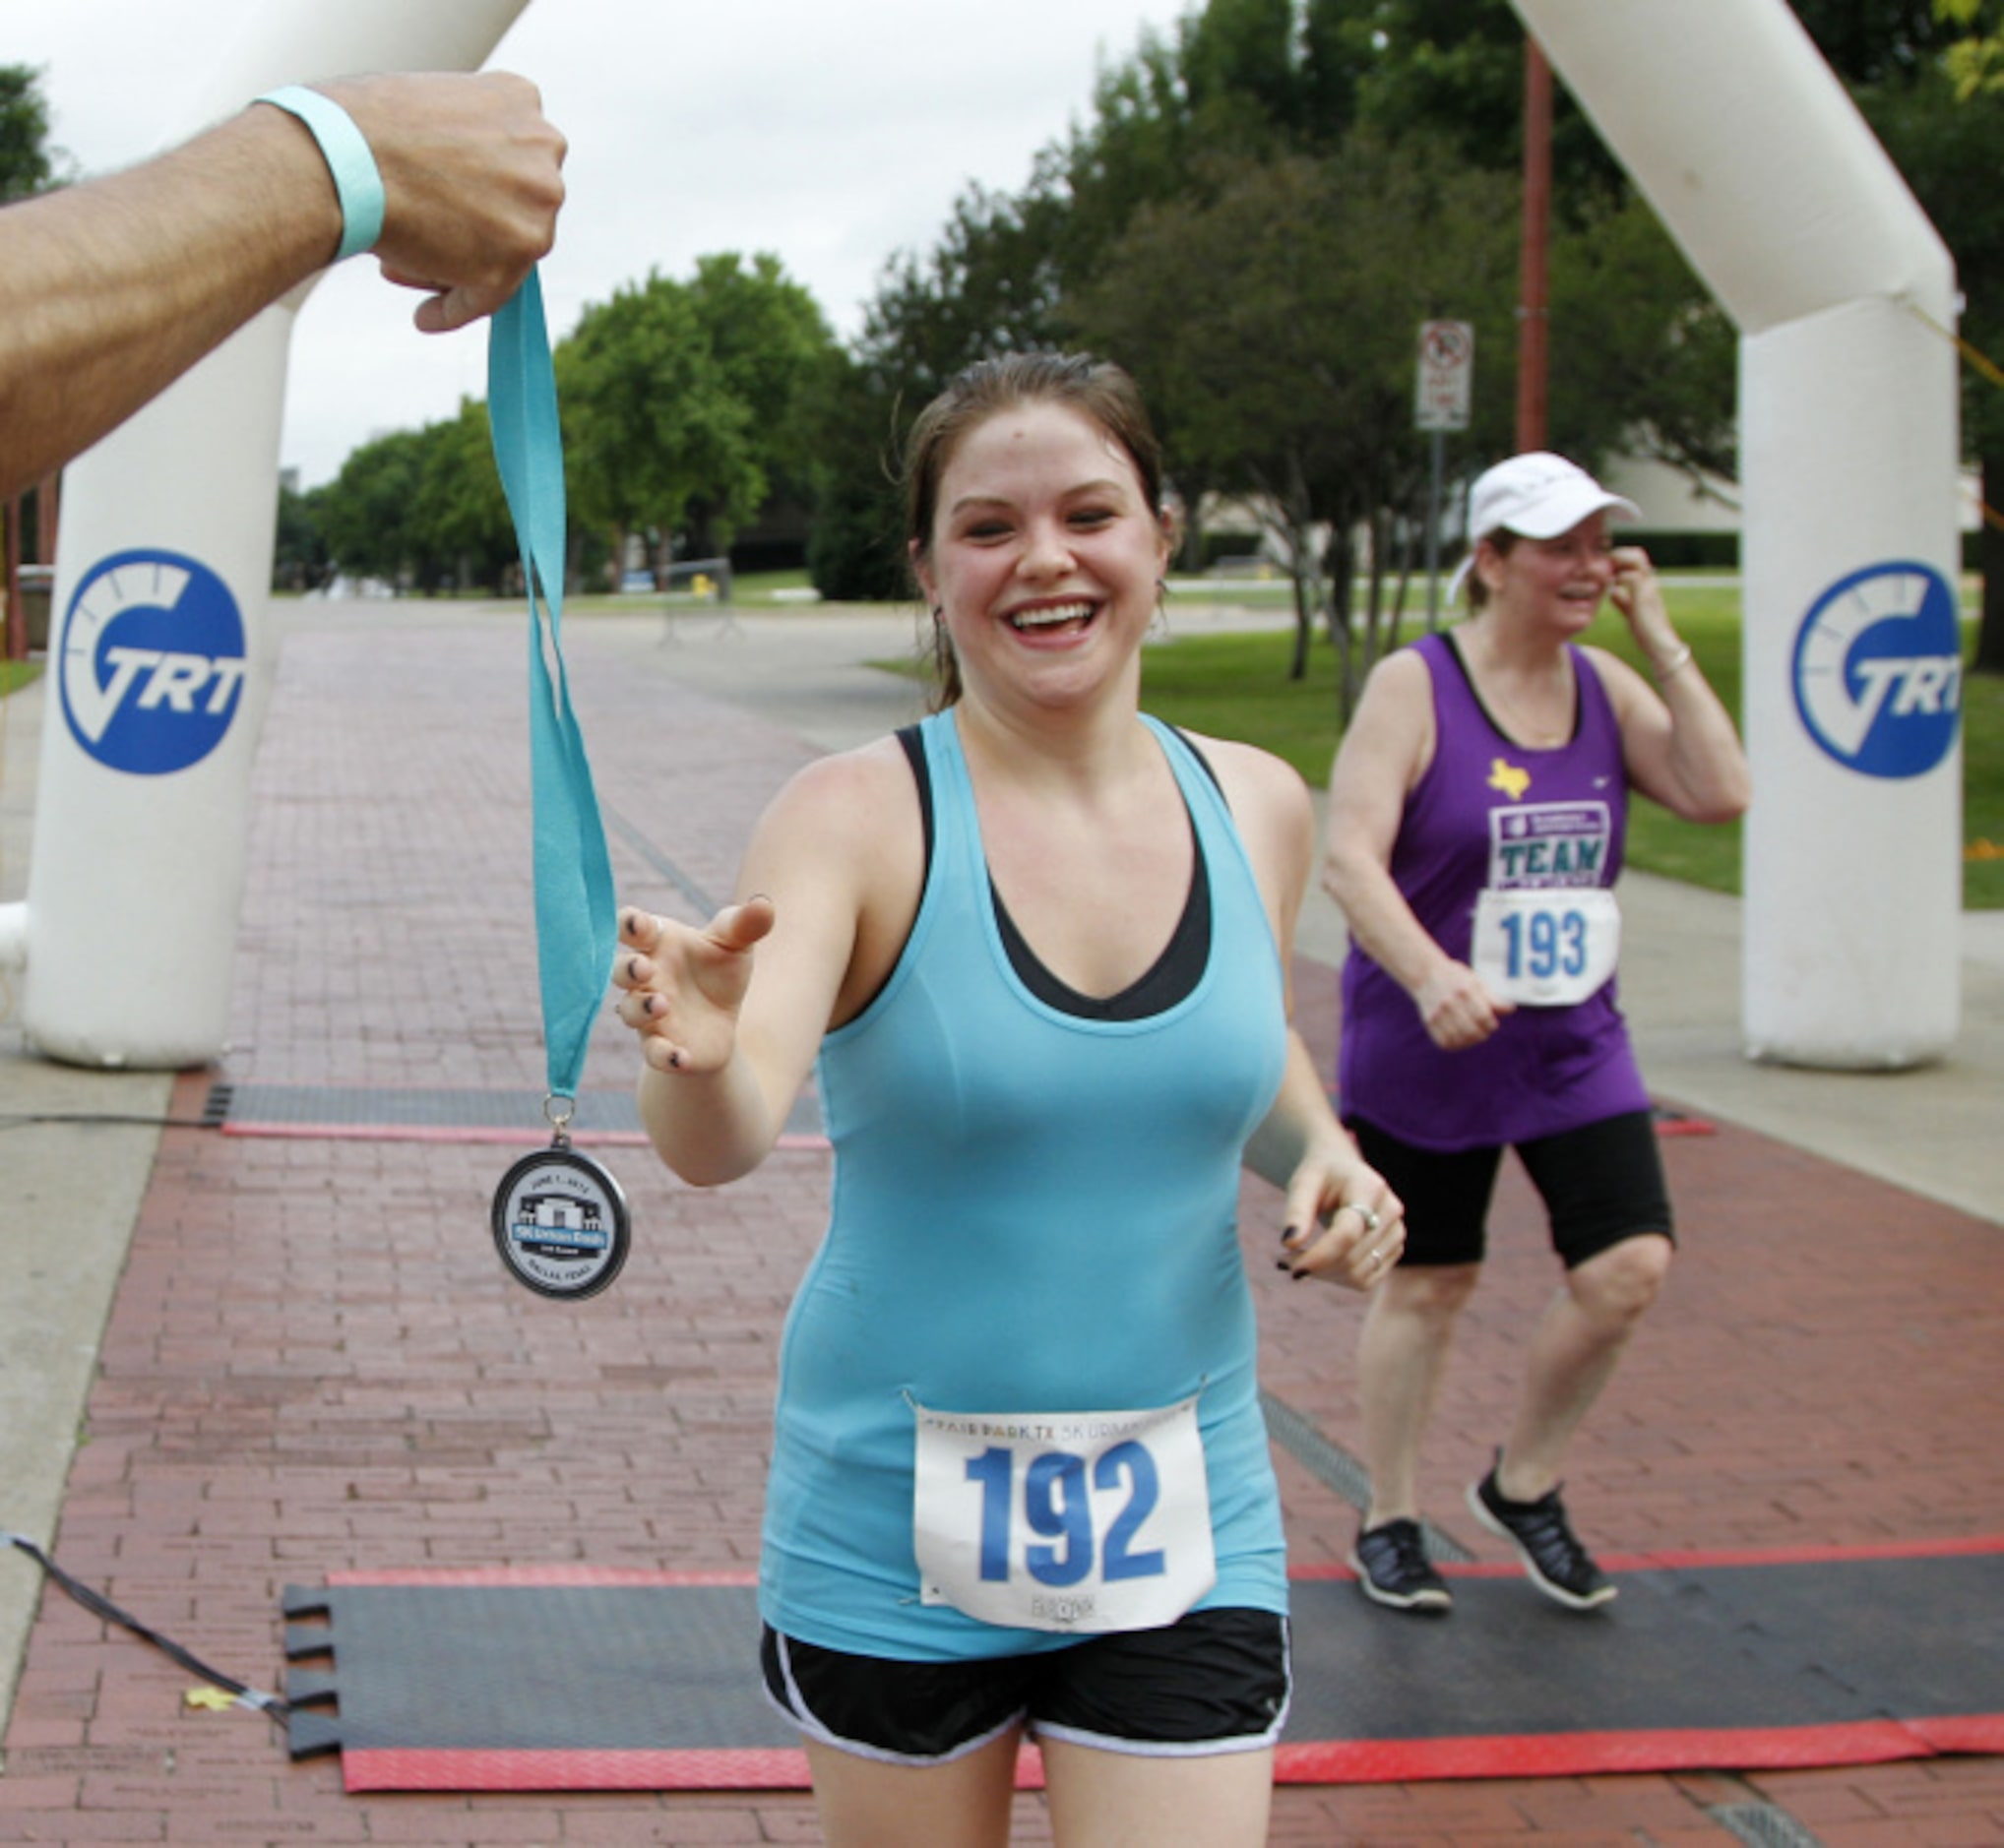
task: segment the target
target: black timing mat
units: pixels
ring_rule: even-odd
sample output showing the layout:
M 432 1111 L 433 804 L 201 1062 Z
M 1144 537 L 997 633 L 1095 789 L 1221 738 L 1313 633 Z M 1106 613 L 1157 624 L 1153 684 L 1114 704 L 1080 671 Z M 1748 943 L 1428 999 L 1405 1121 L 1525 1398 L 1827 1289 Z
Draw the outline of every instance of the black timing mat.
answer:
M 255 1082 L 212 1084 L 205 1101 L 203 1123 L 230 1136 L 387 1140 L 512 1142 L 546 1140 L 549 1131 L 542 1092 L 442 1087 L 380 1087 Z M 645 1144 L 647 1140 L 630 1090 L 582 1092 L 570 1131 L 579 1143 Z M 817 1093 L 809 1086 L 795 1099 L 778 1145 L 784 1147 L 827 1147 Z
M 1362 1600 L 1346 1572 L 1296 1576 L 1293 1588 L 1295 1696 L 1276 1768 L 1280 1782 L 1324 1783 L 1855 1763 L 2004 1749 L 2004 1537 L 1937 1546 L 1604 1560 L 1622 1587 L 1614 1604 L 1583 1617 L 1546 1601 L 1513 1569 L 1448 1566 L 1457 1607 L 1447 1620 L 1386 1612 Z M 348 1790 L 806 1788 L 796 1733 L 768 1706 L 756 1681 L 757 1609 L 745 1576 L 557 1569 L 336 1575 L 326 1588 L 285 1591 L 289 1747 L 294 1757 L 340 1750 Z M 1027 1751 L 1020 1782 L 1039 1781 L 1035 1754 Z

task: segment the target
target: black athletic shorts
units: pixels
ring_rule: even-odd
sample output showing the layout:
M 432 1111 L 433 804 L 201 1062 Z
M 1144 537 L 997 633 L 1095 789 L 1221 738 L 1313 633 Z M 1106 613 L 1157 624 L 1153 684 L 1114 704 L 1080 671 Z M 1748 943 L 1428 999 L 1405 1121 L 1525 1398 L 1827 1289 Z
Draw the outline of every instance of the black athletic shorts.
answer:
M 1638 1110 L 1514 1146 L 1548 1211 L 1554 1248 L 1569 1270 L 1637 1233 L 1674 1234 L 1672 1216 L 1652 1113 Z M 1484 1257 L 1487 1215 L 1503 1151 L 1500 1144 L 1454 1152 L 1419 1148 L 1357 1117 L 1346 1119 L 1366 1161 L 1382 1175 L 1404 1204 L 1407 1239 L 1401 1266 L 1477 1263 Z
M 972 1752 L 1021 1723 L 1033 1735 L 1143 1756 L 1195 1756 L 1262 1749 L 1278 1740 L 1290 1701 L 1291 1676 L 1286 1619 L 1261 1610 L 1223 1608 L 1192 1612 L 1166 1628 L 1090 1636 L 1050 1651 L 961 1662 L 913 1662 L 846 1654 L 791 1639 L 765 1626 L 760 1657 L 767 1694 L 808 1737 L 869 1758 L 916 1764 L 946 1762 Z

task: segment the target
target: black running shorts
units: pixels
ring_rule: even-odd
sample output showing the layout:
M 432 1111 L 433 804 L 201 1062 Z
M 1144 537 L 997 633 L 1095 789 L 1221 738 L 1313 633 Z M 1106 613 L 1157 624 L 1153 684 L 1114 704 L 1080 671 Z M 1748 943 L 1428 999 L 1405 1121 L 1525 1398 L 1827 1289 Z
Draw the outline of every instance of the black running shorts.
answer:
M 792 1640 L 766 1627 L 760 1651 L 766 1692 L 785 1715 L 816 1741 L 872 1758 L 916 1764 L 951 1761 L 1022 1724 L 1034 1736 L 1140 1755 L 1195 1756 L 1266 1748 L 1278 1740 L 1292 1689 L 1286 1619 L 1262 1611 L 1226 1608 L 1192 1612 L 1166 1628 L 1091 1636 L 1047 1652 L 963 1662 L 911 1662 L 846 1654 Z
M 1637 1233 L 1673 1234 L 1672 1214 L 1652 1114 L 1638 1110 L 1516 1145 L 1518 1154 L 1547 1208 L 1554 1248 L 1569 1270 Z M 1447 1152 L 1416 1147 L 1361 1119 L 1346 1120 L 1364 1157 L 1384 1178 L 1405 1205 L 1407 1244 L 1399 1263 L 1409 1266 L 1475 1263 L 1484 1257 L 1487 1215 L 1503 1150 L 1500 1145 Z

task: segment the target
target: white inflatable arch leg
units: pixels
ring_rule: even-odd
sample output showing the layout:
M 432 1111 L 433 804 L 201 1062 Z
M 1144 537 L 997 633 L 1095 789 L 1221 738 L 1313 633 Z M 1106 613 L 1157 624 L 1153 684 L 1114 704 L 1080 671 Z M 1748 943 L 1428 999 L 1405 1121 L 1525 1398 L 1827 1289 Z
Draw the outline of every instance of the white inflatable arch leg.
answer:
M 1957 377 L 1950 330 L 1960 309 L 1951 256 L 1785 0 L 1513 0 L 1526 26 L 1740 331 L 1745 733 L 1755 791 L 1744 839 L 1743 1044 L 1748 1057 L 1836 1069 L 1894 1069 L 1942 1057 L 1957 1032 L 1960 1000 L 1961 807 Z
M 273 561 L 279 448 L 289 337 L 304 288 L 263 314 L 66 471 L 33 843 L 26 904 L 0 920 L 0 940 L 26 960 L 23 1023 L 38 1051 L 89 1066 L 174 1069 L 213 1061 L 223 1048 L 243 878 L 251 766 L 276 660 L 266 609 Z M 265 0 L 176 127 L 175 142 L 278 85 L 367 71 L 477 69 L 526 0 Z

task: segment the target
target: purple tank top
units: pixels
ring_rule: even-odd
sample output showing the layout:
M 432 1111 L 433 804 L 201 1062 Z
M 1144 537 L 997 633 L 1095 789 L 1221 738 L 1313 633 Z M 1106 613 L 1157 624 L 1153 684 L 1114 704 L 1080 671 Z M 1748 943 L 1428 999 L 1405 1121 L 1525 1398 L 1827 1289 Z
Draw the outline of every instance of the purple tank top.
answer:
M 1436 634 L 1415 641 L 1432 682 L 1436 734 L 1434 758 L 1406 802 L 1389 871 L 1416 917 L 1451 957 L 1470 959 L 1476 895 L 1489 884 L 1613 885 L 1621 866 L 1626 822 L 1626 780 L 1618 725 L 1597 675 L 1582 651 L 1571 647 L 1578 697 L 1574 736 L 1557 749 L 1526 749 L 1504 735 L 1481 705 L 1450 638 Z M 1650 1106 L 1610 981 L 1584 1002 L 1566 1007 L 1518 1007 L 1481 1045 L 1449 1053 L 1434 1045 L 1410 997 L 1352 942 L 1343 974 L 1343 1021 L 1338 1073 L 1341 1109 L 1418 1146 L 1444 1150 L 1517 1143 Z

